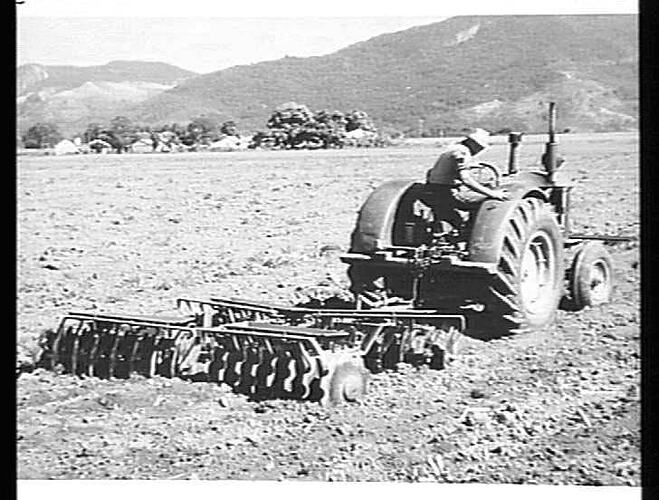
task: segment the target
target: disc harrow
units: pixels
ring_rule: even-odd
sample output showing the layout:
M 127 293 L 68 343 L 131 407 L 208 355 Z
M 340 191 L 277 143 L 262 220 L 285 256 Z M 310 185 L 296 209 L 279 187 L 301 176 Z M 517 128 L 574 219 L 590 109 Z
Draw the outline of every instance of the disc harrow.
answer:
M 366 392 L 367 373 L 396 368 L 397 363 L 428 364 L 437 369 L 444 367 L 444 353 L 448 340 L 465 329 L 464 316 L 440 314 L 432 310 L 412 310 L 389 308 L 363 310 L 290 307 L 224 298 L 199 299 L 181 298 L 177 300 L 178 314 L 173 316 L 142 316 L 81 312 L 68 313 L 61 321 L 57 330 L 47 332 L 42 339 L 41 366 L 80 376 L 92 376 L 104 378 L 127 378 L 132 375 L 174 377 L 227 384 L 235 391 L 256 400 L 278 398 L 318 401 L 322 404 L 359 400 Z

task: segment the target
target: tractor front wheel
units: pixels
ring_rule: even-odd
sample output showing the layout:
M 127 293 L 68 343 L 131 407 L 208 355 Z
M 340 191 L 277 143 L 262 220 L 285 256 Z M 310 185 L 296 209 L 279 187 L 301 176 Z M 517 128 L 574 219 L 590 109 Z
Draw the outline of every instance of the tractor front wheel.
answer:
M 579 310 L 589 306 L 595 306 L 609 302 L 611 297 L 613 286 L 613 270 L 612 259 L 609 253 L 600 242 L 587 242 L 582 245 L 575 254 L 570 268 L 568 285 L 570 297 L 570 303 L 572 310 Z

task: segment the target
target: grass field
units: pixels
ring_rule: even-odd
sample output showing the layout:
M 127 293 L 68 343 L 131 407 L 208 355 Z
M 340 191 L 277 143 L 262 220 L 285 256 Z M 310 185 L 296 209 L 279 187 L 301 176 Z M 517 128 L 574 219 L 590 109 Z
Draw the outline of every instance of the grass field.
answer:
M 254 403 L 214 385 L 164 380 L 107 381 L 60 376 L 39 370 L 21 375 L 18 381 L 18 478 L 143 478 L 377 480 L 567 484 L 639 484 L 639 257 L 636 243 L 612 247 L 617 282 L 613 304 L 576 313 L 560 312 L 558 324 L 546 332 L 487 342 L 468 340 L 457 362 L 444 372 L 415 369 L 373 376 L 370 393 L 362 405 L 330 409 L 287 401 Z M 221 295 L 288 303 L 347 294 L 345 267 L 336 256 L 347 247 L 357 211 L 369 192 L 383 181 L 396 178 L 423 178 L 440 151 L 426 144 L 413 147 L 306 152 L 302 151 L 51 157 L 19 156 L 17 182 L 18 263 L 17 314 L 19 358 L 34 354 L 39 330 L 55 327 L 62 314 L 71 309 L 99 309 L 148 314 L 173 308 L 175 297 Z M 639 236 L 638 134 L 576 135 L 561 137 L 565 163 L 559 178 L 573 184 L 574 231 Z M 531 138 L 521 147 L 521 168 L 538 167 L 542 144 Z M 507 147 L 496 143 L 481 159 L 506 165 Z M 465 409 L 484 408 L 482 420 L 463 419 Z M 473 388 L 486 395 L 482 399 L 471 398 Z

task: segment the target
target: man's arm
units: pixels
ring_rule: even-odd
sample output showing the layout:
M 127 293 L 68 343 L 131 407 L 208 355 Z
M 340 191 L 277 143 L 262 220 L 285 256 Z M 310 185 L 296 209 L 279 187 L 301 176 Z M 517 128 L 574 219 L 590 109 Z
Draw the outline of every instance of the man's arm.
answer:
M 458 167 L 458 175 L 463 184 L 473 190 L 490 198 L 504 201 L 509 198 L 506 191 L 501 189 L 491 189 L 481 184 L 473 178 L 468 167 L 465 162 Z

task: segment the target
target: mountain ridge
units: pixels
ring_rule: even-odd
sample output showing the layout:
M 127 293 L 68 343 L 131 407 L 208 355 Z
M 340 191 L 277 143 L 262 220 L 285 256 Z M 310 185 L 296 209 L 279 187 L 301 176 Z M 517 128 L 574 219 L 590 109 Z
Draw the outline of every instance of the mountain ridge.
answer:
M 20 65 L 17 69 L 17 79 L 18 97 L 28 92 L 35 92 L 47 87 L 64 88 L 74 88 L 88 81 L 141 81 L 157 83 L 168 83 L 175 84 L 187 78 L 197 75 L 197 73 L 166 63 L 154 61 L 138 61 L 114 60 L 102 65 L 85 66 L 67 65 L 47 65 L 32 63 Z
M 575 131 L 612 131 L 638 128 L 638 15 L 622 15 L 520 16 L 457 16 L 434 23 L 376 36 L 323 56 L 291 57 L 238 66 L 200 75 L 189 75 L 158 91 L 144 93 L 145 99 L 128 99 L 111 110 L 128 116 L 136 122 L 153 125 L 176 122 L 183 123 L 198 115 L 213 116 L 219 120 L 235 120 L 242 131 L 251 132 L 265 128 L 266 121 L 276 106 L 289 101 L 304 103 L 312 109 L 363 110 L 381 127 L 395 129 L 410 134 L 435 135 L 477 125 L 495 131 L 511 128 L 531 132 L 544 130 L 545 101 L 556 101 L 560 110 L 558 127 Z M 75 123 L 83 123 L 83 112 Z
M 381 35 L 352 45 L 328 55 L 308 58 L 287 58 L 231 68 L 198 76 L 136 107 L 133 114 L 150 122 L 183 120 L 183 106 L 188 113 L 216 113 L 224 119 L 234 119 L 247 128 L 263 127 L 269 112 L 279 103 L 292 100 L 305 103 L 312 108 L 362 109 L 382 124 L 409 131 L 417 128 L 419 119 L 435 130 L 460 127 L 473 107 L 497 99 L 509 104 L 534 96 L 558 100 L 563 109 L 570 109 L 573 94 L 596 87 L 604 93 L 618 94 L 616 99 L 608 99 L 609 111 L 630 117 L 614 123 L 592 110 L 586 115 L 564 114 L 570 127 L 576 130 L 622 129 L 637 126 L 637 15 L 581 16 L 459 16 L 439 22 Z M 508 125 L 493 115 L 464 126 L 486 125 L 497 129 Z M 536 129 L 542 121 L 540 108 L 532 119 L 515 118 L 526 128 Z M 584 82 L 581 90 L 573 89 L 578 81 Z M 529 111 L 521 109 L 516 113 L 521 116 Z
M 167 63 L 144 61 L 130 61 L 116 60 L 103 65 L 87 66 L 25 64 L 17 67 L 17 125 L 19 136 L 28 127 L 38 122 L 48 121 L 56 124 L 64 135 L 80 134 L 90 122 L 104 122 L 123 112 L 129 107 L 167 90 L 197 74 Z

